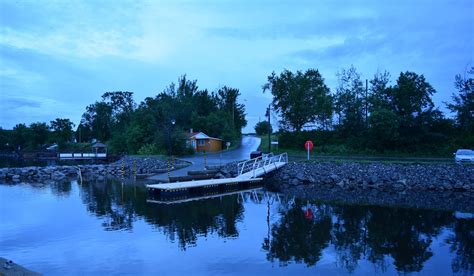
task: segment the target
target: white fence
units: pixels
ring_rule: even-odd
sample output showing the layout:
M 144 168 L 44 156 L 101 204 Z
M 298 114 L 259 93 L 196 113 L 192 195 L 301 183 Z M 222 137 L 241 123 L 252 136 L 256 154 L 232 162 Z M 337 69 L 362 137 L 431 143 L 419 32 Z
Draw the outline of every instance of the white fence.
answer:
M 59 153 L 59 158 L 62 159 L 94 159 L 107 158 L 107 154 L 105 153 Z
M 264 168 L 269 165 L 274 164 L 276 169 L 276 163 L 282 162 L 283 163 L 287 163 L 288 161 L 288 157 L 287 153 L 283 153 L 278 155 L 274 155 L 273 153 L 268 153 L 270 154 L 265 154 L 259 157 L 248 160 L 238 163 L 238 174 L 239 176 L 245 173 L 249 172 L 254 171 L 259 168 Z

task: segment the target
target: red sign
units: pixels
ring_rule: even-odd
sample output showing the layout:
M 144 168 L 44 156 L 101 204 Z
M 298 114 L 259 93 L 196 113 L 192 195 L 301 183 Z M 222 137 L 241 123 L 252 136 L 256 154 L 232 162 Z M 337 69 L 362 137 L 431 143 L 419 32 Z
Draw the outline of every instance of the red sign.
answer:
M 308 208 L 304 213 L 305 218 L 311 220 L 313 217 L 313 212 L 311 208 Z
M 313 147 L 313 145 L 312 141 L 309 140 L 305 142 L 305 149 L 311 151 L 312 151 Z

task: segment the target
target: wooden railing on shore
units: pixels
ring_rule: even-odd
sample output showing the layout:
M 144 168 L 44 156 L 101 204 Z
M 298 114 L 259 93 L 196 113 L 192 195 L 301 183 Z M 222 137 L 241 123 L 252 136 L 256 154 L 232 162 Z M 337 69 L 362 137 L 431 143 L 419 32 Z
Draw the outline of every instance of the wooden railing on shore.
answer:
M 107 153 L 58 153 L 58 158 L 62 160 L 66 160 L 67 159 L 72 160 L 72 159 L 76 160 L 83 159 L 107 159 Z

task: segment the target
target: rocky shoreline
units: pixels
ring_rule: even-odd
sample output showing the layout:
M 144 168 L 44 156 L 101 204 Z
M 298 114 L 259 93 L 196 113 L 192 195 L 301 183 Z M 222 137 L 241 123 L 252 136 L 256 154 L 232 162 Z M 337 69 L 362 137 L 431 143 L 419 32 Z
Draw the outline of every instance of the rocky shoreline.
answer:
M 13 183 L 22 182 L 40 182 L 52 180 L 53 181 L 62 181 L 71 178 L 83 177 L 85 179 L 92 179 L 102 181 L 109 177 L 124 177 L 128 178 L 136 174 L 137 176 L 142 175 L 156 174 L 163 173 L 169 170 L 173 170 L 190 165 L 186 161 L 175 159 L 170 162 L 154 157 L 140 157 L 126 156 L 120 160 L 110 164 L 88 165 L 66 166 L 27 167 L 17 168 L 0 168 L 0 181 L 13 182 Z
M 400 205 L 404 206 L 459 210 L 474 212 L 474 166 L 435 164 L 384 164 L 379 162 L 369 163 L 337 163 L 333 162 L 317 163 L 298 162 L 289 164 L 277 171 L 266 176 L 263 183 L 268 189 L 301 198 L 328 200 L 360 204 Z M 125 157 L 117 162 L 105 165 L 55 166 L 41 167 L 7 168 L 0 169 L 0 182 L 13 183 L 25 182 L 32 183 L 46 183 L 82 177 L 83 179 L 103 181 L 107 178 L 130 178 L 136 171 L 136 176 L 161 173 L 188 165 L 186 161 L 174 160 L 174 164 L 167 161 L 152 157 L 147 158 L 139 157 Z M 237 173 L 237 162 L 233 162 L 222 167 L 210 168 L 215 174 L 214 178 L 235 177 Z M 79 177 L 79 168 L 81 173 Z
M 361 204 L 403 205 L 401 206 L 462 210 L 470 212 L 474 211 L 474 166 L 426 164 L 392 164 L 372 163 L 368 164 L 358 163 L 302 163 L 291 163 L 279 170 L 266 177 L 264 183 L 269 189 L 302 198 L 338 201 Z

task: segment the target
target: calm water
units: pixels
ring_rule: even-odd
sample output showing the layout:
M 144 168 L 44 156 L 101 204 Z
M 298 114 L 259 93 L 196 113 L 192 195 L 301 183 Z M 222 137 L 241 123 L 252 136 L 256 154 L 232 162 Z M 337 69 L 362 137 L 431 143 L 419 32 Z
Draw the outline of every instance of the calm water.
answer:
M 16 168 L 20 167 L 39 166 L 63 165 L 80 165 L 99 164 L 103 164 L 107 161 L 99 160 L 67 160 L 45 159 L 22 159 L 0 156 L 0 168 Z
M 311 274 L 384 274 L 393 275 L 402 272 L 419 272 L 424 275 L 450 275 L 454 273 L 473 275 L 474 269 L 474 220 L 472 215 L 453 212 L 370 206 L 360 206 L 301 201 L 283 197 L 277 198 L 275 194 L 249 193 L 172 205 L 148 203 L 144 188 L 112 182 L 105 184 L 71 182 L 44 186 L 18 185 L 0 185 L 0 256 L 11 259 L 33 270 L 47 274 L 161 274 L 165 275 L 234 274 L 261 275 L 288 274 L 292 275 Z

